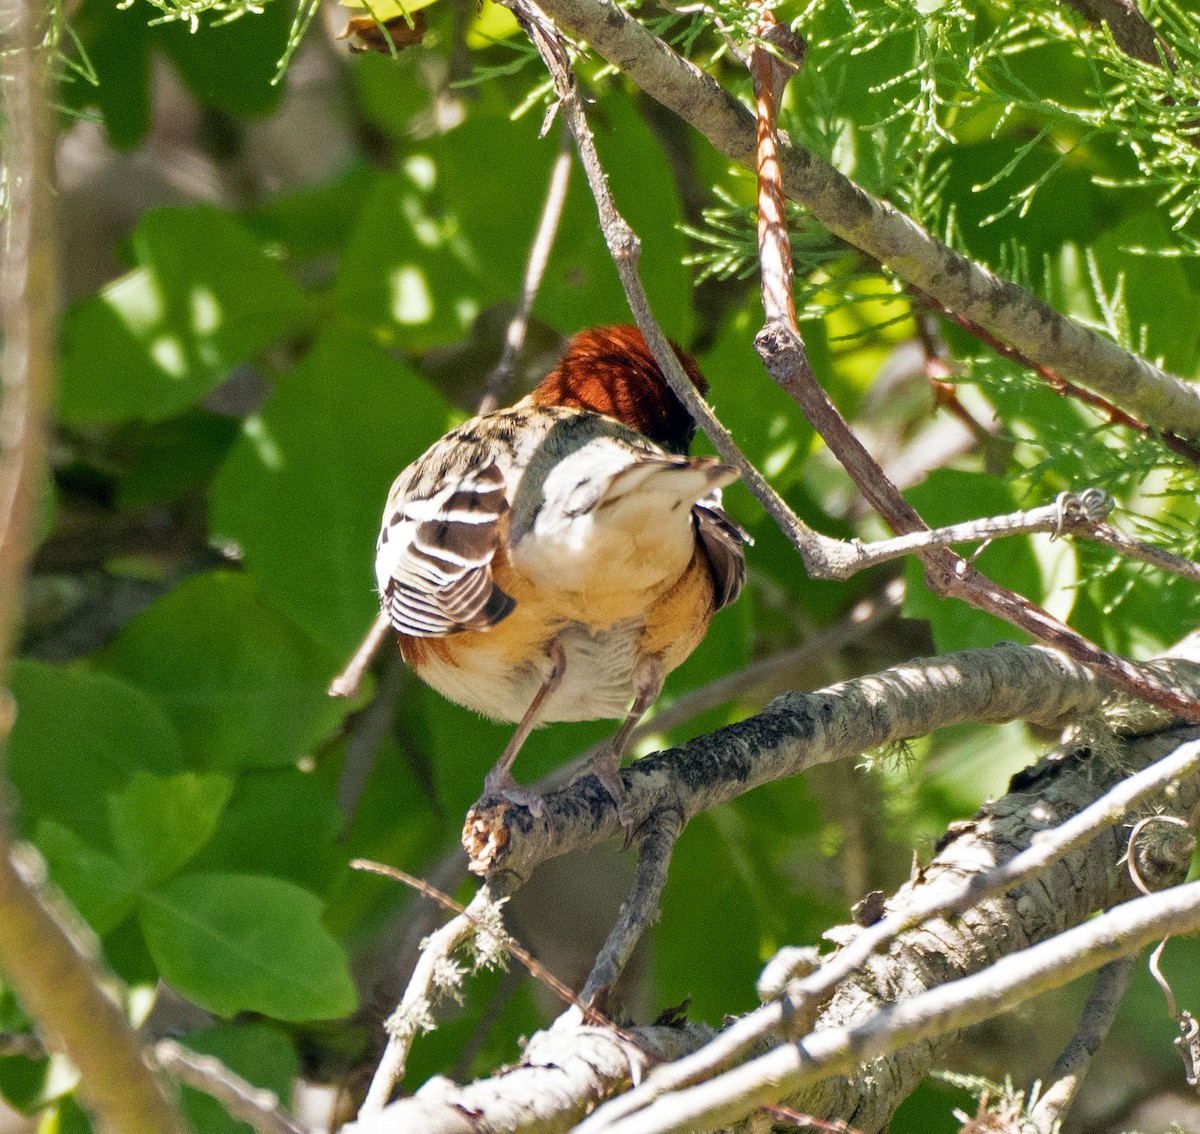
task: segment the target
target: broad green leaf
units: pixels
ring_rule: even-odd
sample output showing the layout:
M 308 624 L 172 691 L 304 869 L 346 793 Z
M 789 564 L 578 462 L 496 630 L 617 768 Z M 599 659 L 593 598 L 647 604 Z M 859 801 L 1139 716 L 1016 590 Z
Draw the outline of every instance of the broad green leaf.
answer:
M 188 1049 L 200 1055 L 218 1058 L 222 1065 L 259 1088 L 271 1091 L 286 1109 L 299 1071 L 298 1059 L 291 1040 L 279 1031 L 261 1022 L 245 1022 L 219 1026 L 187 1034 L 179 1041 Z M 249 1134 L 251 1127 L 232 1118 L 222 1104 L 210 1096 L 185 1087 L 182 1093 L 183 1106 L 193 1130 L 209 1134 Z
M 333 326 L 325 330 L 301 364 L 283 381 L 263 412 L 246 422 L 245 432 L 216 479 L 212 492 L 212 526 L 218 535 L 237 541 L 266 598 L 339 656 L 350 654 L 378 612 L 373 570 L 374 549 L 388 489 L 397 474 L 445 431 L 451 415 L 444 401 L 424 381 L 359 336 Z
M 201 774 L 187 771 L 168 778 L 137 771 L 124 788 L 107 799 L 112 840 L 123 863 L 148 885 L 158 884 L 173 874 L 199 851 L 213 833 L 234 786 L 228 776 L 215 773 Z
M 332 786 L 318 776 L 289 767 L 247 773 L 240 776 L 233 794 L 220 817 L 215 836 L 209 840 L 193 864 L 200 870 L 237 870 L 281 877 L 318 890 L 328 884 L 330 871 L 343 863 L 346 855 L 334 842 L 343 821 Z
M 150 44 L 155 34 L 148 28 L 146 11 L 139 6 L 114 4 L 109 0 L 84 0 L 71 20 L 71 27 L 86 53 L 86 58 L 97 80 L 94 84 L 72 70 L 64 68 L 60 90 L 65 106 L 80 112 L 91 106 L 99 107 L 109 141 L 118 148 L 132 148 L 143 141 L 150 123 Z M 68 57 L 76 59 L 79 52 L 69 49 Z
M 265 241 L 284 245 L 293 259 L 340 253 L 353 228 L 358 210 L 382 175 L 380 171 L 360 163 L 351 166 L 333 180 L 277 194 L 263 204 L 261 208 L 245 216 L 245 223 Z M 378 60 L 387 68 L 394 65 L 370 53 L 352 57 L 351 64 L 357 65 L 369 59 Z
M 122 789 L 139 770 L 169 775 L 182 769 L 180 743 L 170 721 L 148 695 L 113 676 L 74 669 L 61 669 L 30 661 L 17 661 L 10 684 L 17 704 L 17 718 L 8 744 L 8 772 L 17 794 L 17 817 L 21 831 L 30 836 L 41 819 L 52 819 L 94 847 L 108 847 L 108 830 L 102 801 L 111 793 Z
M 286 4 L 267 3 L 236 20 L 222 22 L 219 12 L 202 18 L 194 29 L 183 19 L 156 26 L 156 42 L 172 60 L 185 84 L 202 104 L 237 116 L 261 116 L 276 108 L 287 89 L 285 82 L 276 82 L 279 61 L 285 52 L 292 20 L 292 9 Z
M 124 864 L 90 845 L 69 829 L 50 819 L 39 821 L 33 840 L 47 862 L 52 879 L 96 933 L 103 936 L 119 925 L 135 910 L 140 878 Z
M 289 621 L 263 602 L 251 577 L 218 571 L 187 580 L 126 625 L 102 659 L 104 666 L 154 696 L 175 724 L 189 762 L 194 768 L 227 770 L 291 765 L 340 718 L 342 711 L 324 692 L 338 664 Z
M 64 419 L 73 423 L 165 418 L 193 404 L 224 380 L 235 365 L 246 362 L 282 335 L 297 329 L 306 318 L 309 302 L 254 238 L 227 213 L 212 206 L 162 209 L 145 215 L 132 240 L 137 267 L 95 295 L 68 308 L 64 321 L 60 411 Z
M 133 510 L 178 499 L 188 493 L 206 489 L 215 471 L 237 438 L 240 422 L 198 409 L 160 422 L 150 423 L 131 423 L 122 430 L 122 441 L 135 449 L 135 456 L 128 472 L 120 479 L 117 502 L 121 510 Z
M 397 173 L 380 180 L 361 211 L 338 274 L 335 295 L 342 312 L 368 326 L 381 339 L 418 347 L 458 340 L 481 311 L 497 303 L 511 303 L 518 293 L 557 147 L 552 138 L 541 138 L 531 115 L 511 124 L 504 114 L 476 113 L 447 134 L 411 143 Z M 598 141 L 602 155 L 621 153 L 607 168 L 618 206 L 643 240 L 641 268 L 655 313 L 667 332 L 686 343 L 691 330 L 691 284 L 681 263 L 686 245 L 677 228 L 682 216 L 665 159 L 645 124 L 623 97 L 603 99 L 606 127 Z M 534 311 L 565 333 L 600 323 L 630 321 L 629 307 L 596 222 L 595 206 L 582 176 L 574 176 Z M 395 133 L 408 129 L 407 108 L 396 107 Z M 488 193 L 489 202 L 481 208 L 480 191 Z
M 354 1010 L 356 998 L 343 950 L 321 924 L 322 902 L 311 893 L 285 881 L 261 876 L 217 873 L 186 873 L 144 896 L 139 913 L 146 942 L 165 979 L 184 995 L 220 1016 L 252 1011 L 291 1021 L 340 1017 Z

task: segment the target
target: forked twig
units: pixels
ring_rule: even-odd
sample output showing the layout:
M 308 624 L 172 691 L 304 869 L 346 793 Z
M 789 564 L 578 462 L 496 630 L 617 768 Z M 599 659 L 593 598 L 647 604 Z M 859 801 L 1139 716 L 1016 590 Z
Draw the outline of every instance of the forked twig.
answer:
M 517 959 L 532 976 L 548 988 L 566 1004 L 579 1009 L 586 1023 L 611 1029 L 636 1046 L 635 1041 L 615 1027 L 600 1010 L 584 1001 L 504 931 L 487 911 L 495 909 L 498 899 L 494 886 L 482 885 L 468 905 L 464 906 L 428 883 L 396 867 L 364 859 L 354 859 L 350 867 L 387 877 L 411 887 L 457 915 L 426 940 L 420 959 L 398 1008 L 388 1022 L 389 1040 L 360 1111 L 360 1118 L 381 1113 L 396 1085 L 403 1077 L 411 1044 L 422 1027 L 432 990 L 439 980 L 439 970 L 454 952 L 482 931 L 495 938 L 498 945 Z

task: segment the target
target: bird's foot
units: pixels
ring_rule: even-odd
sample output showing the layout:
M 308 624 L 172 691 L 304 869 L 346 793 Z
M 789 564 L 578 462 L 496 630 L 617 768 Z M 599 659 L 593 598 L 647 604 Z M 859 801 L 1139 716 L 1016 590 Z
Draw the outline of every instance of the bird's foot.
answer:
M 631 845 L 635 829 L 634 819 L 629 807 L 628 799 L 620 773 L 620 756 L 609 749 L 599 753 L 588 763 L 583 774 L 593 774 L 613 801 L 616 807 L 618 820 L 624 832 L 624 850 Z
M 517 784 L 508 770 L 497 767 L 491 770 L 485 778 L 483 795 L 480 800 L 492 797 L 499 798 L 511 804 L 527 808 L 536 818 L 543 814 L 543 797 L 535 791 Z

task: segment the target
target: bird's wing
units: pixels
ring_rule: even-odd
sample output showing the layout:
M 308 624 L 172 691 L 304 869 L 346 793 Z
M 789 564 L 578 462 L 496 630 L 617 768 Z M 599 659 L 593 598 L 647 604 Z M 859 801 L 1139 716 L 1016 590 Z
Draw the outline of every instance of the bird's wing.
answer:
M 465 449 L 438 455 L 436 448 L 401 475 L 392 487 L 377 547 L 376 574 L 383 607 L 396 631 L 415 637 L 441 637 L 464 630 L 484 630 L 504 619 L 515 606 L 514 600 L 493 582 L 491 564 L 505 537 L 509 508 L 504 475 L 494 459 L 472 464 Z
M 713 580 L 715 609 L 720 609 L 734 602 L 739 595 L 745 581 L 745 561 L 743 545 L 753 542 L 750 536 L 722 510 L 720 489 L 716 489 L 693 506 L 692 513 L 698 539 L 707 559 Z

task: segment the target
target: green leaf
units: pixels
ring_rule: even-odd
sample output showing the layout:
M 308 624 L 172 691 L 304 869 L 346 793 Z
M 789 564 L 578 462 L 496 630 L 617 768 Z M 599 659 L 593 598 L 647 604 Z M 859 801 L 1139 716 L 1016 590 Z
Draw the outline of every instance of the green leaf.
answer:
M 146 215 L 132 236 L 137 267 L 93 296 L 70 307 L 64 319 L 60 411 L 65 420 L 73 423 L 165 418 L 198 401 L 227 377 L 233 366 L 246 362 L 279 337 L 298 328 L 309 313 L 307 299 L 247 231 L 227 213 L 212 206 L 162 209 Z
M 169 775 L 182 769 L 181 746 L 169 720 L 148 696 L 115 677 L 73 669 L 61 669 L 30 661 L 17 661 L 10 684 L 17 704 L 17 719 L 8 742 L 8 773 L 17 793 L 17 816 L 21 832 L 30 836 L 40 819 L 53 819 L 96 848 L 108 846 L 108 831 L 102 801 L 109 793 L 122 789 L 139 770 Z
M 232 21 L 222 22 L 218 13 L 201 19 L 194 30 L 185 20 L 160 24 L 155 29 L 158 43 L 173 61 L 186 85 L 202 103 L 236 116 L 261 116 L 276 108 L 286 89 L 285 83 L 274 83 L 279 60 L 284 54 L 292 21 L 292 7 L 286 4 L 265 3 L 260 11 L 248 13 Z
M 286 881 L 261 876 L 217 873 L 192 873 L 179 876 L 144 897 L 139 915 L 147 944 L 165 979 L 184 995 L 216 1014 L 228 1016 L 245 1010 L 291 1021 L 339 1017 L 355 1010 L 356 997 L 343 950 L 321 924 L 322 903 L 314 895 Z
M 394 476 L 446 430 L 451 414 L 444 401 L 423 380 L 357 335 L 333 326 L 324 331 L 306 358 L 281 385 L 261 414 L 250 420 L 212 488 L 212 526 L 217 533 L 240 544 L 246 563 L 261 584 L 264 596 L 340 657 L 352 651 L 379 611 L 371 564 L 386 495 Z
M 293 258 L 317 257 L 326 254 L 340 254 L 353 229 L 359 208 L 382 176 L 380 171 L 363 164 L 354 164 L 332 180 L 272 196 L 261 208 L 245 217 L 246 224 L 264 240 L 284 244 Z M 352 65 L 369 57 L 363 55 L 350 58 Z M 387 67 L 391 60 L 381 60 Z
M 33 841 L 47 862 L 52 879 L 62 890 L 78 912 L 97 934 L 103 936 L 121 924 L 136 909 L 139 878 L 123 864 L 91 846 L 69 829 L 49 819 L 38 822 Z
M 483 309 L 519 295 L 525 266 L 557 148 L 552 138 L 539 138 L 533 115 L 512 124 L 505 113 L 476 113 L 449 133 L 411 143 L 397 172 L 380 180 L 364 204 L 338 273 L 334 296 L 344 314 L 369 326 L 382 341 L 421 347 L 458 339 Z M 668 165 L 644 122 L 622 96 L 603 99 L 607 128 L 599 140 L 602 156 L 620 154 L 607 168 L 617 203 L 643 240 L 641 270 L 656 315 L 668 333 L 686 342 L 691 328 L 691 282 L 682 262 L 686 244 L 676 225 L 683 219 Z M 596 222 L 595 206 L 582 176 L 572 181 L 535 310 L 563 331 L 630 319 L 628 303 Z M 480 194 L 486 192 L 488 203 L 481 207 Z
M 222 813 L 214 836 L 205 846 L 193 865 L 206 870 L 239 870 L 285 878 L 318 890 L 326 884 L 331 870 L 345 860 L 345 853 L 335 846 L 335 838 L 342 825 L 342 816 L 330 785 L 316 775 L 289 767 L 249 773 L 240 776 L 233 796 Z
M 194 856 L 212 835 L 233 789 L 232 781 L 226 775 L 186 772 L 169 778 L 137 771 L 123 790 L 107 798 L 109 821 L 114 845 L 126 866 L 151 885 L 163 882 Z
M 299 1071 L 297 1055 L 290 1039 L 277 1030 L 259 1021 L 220 1026 L 190 1033 L 179 1041 L 189 1050 L 203 1056 L 216 1057 L 226 1068 L 262 1089 L 269 1090 L 286 1105 Z M 243 1134 L 251 1131 L 251 1127 L 230 1117 L 224 1106 L 209 1095 L 184 1087 L 182 1093 L 183 1103 L 191 1128 L 204 1134 Z
M 342 709 L 325 694 L 337 663 L 283 616 L 262 603 L 251 577 L 216 571 L 189 579 L 127 624 L 111 647 L 102 656 L 103 665 L 155 696 L 176 726 L 191 767 L 226 770 L 291 765 L 341 717 Z
M 103 0 L 84 0 L 71 21 L 72 29 L 82 45 L 97 80 L 94 85 L 75 72 L 64 68 L 60 91 L 65 106 L 77 112 L 96 105 L 102 113 L 109 141 L 118 148 L 133 148 L 144 140 L 150 121 L 150 70 L 149 45 L 154 33 L 148 28 L 145 11 Z M 78 52 L 72 51 L 69 56 L 77 59 Z

